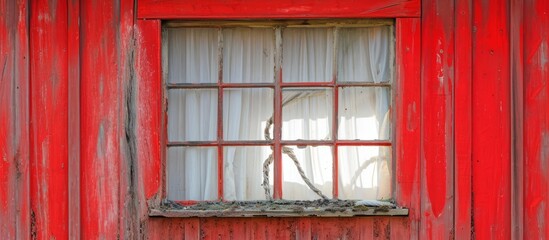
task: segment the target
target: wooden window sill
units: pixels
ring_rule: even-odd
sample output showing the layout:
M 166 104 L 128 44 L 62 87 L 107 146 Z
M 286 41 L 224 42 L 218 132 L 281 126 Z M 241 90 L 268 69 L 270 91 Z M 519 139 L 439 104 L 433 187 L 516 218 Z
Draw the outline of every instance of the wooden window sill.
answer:
M 344 217 L 367 216 L 408 216 L 409 212 L 407 208 L 401 208 L 390 205 L 382 206 L 377 206 L 355 205 L 356 201 L 276 201 L 272 202 L 266 201 L 257 201 L 255 202 L 226 202 L 200 203 L 196 205 L 188 206 L 182 206 L 172 202 L 149 210 L 149 216 L 156 217 L 256 217 Z

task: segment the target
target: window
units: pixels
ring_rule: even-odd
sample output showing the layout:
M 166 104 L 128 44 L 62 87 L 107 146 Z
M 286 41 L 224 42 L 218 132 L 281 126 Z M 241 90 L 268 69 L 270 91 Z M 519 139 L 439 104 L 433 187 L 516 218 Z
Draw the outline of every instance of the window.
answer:
M 205 201 L 228 200 L 244 201 L 277 199 L 300 200 L 329 199 L 391 199 L 393 176 L 391 126 L 392 87 L 394 75 L 394 37 L 392 21 L 315 21 L 223 22 L 167 22 L 164 31 L 164 67 L 167 92 L 167 126 L 166 183 L 167 199 L 177 201 Z

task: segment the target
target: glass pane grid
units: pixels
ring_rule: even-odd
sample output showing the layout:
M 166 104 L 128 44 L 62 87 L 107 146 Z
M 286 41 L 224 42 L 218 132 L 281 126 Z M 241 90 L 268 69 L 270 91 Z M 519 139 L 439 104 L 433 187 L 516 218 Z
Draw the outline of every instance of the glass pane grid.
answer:
M 223 153 L 227 148 L 249 146 L 272 148 L 279 142 L 280 146 L 285 147 L 292 146 L 297 149 L 327 147 L 331 148 L 333 165 L 336 169 L 332 171 L 333 176 L 330 176 L 333 191 L 327 191 L 330 198 L 338 198 L 339 188 L 338 179 L 341 169 L 337 169 L 339 158 L 339 149 L 354 146 L 359 147 L 363 146 L 374 147 L 390 147 L 392 143 L 389 138 L 385 141 L 377 139 L 362 139 L 358 138 L 350 139 L 344 137 L 340 140 L 339 131 L 339 122 L 341 108 L 338 103 L 343 94 L 342 89 L 346 87 L 361 87 L 367 89 L 379 87 L 391 88 L 391 82 L 383 80 L 376 82 L 370 82 L 366 80 L 342 78 L 346 81 L 339 81 L 341 68 L 340 61 L 337 49 L 341 48 L 341 44 L 337 40 L 340 35 L 332 34 L 333 39 L 328 41 L 328 45 L 335 45 L 332 52 L 327 51 L 329 58 L 335 56 L 336 60 L 329 60 L 333 67 L 329 71 L 316 73 L 321 76 L 335 76 L 329 78 L 321 77 L 320 81 L 313 81 L 310 77 L 303 81 L 294 81 L 279 77 L 274 83 L 268 84 L 269 77 L 257 82 L 228 77 L 221 64 L 217 83 L 201 84 L 189 84 L 170 81 L 167 87 L 168 89 L 181 88 L 207 88 L 218 89 L 217 94 L 219 99 L 218 108 L 217 126 L 223 126 L 224 106 L 228 89 L 241 87 L 255 89 L 270 87 L 276 91 L 282 91 L 300 86 L 303 90 L 319 88 L 329 89 L 333 94 L 327 98 L 333 99 L 330 114 L 332 125 L 328 128 L 333 130 L 328 133 L 329 138 L 317 142 L 298 139 L 291 141 L 276 138 L 271 141 L 259 142 L 260 138 L 249 141 L 235 140 L 223 134 L 227 127 L 223 127 L 219 130 L 217 139 L 213 141 L 191 142 L 184 142 L 168 141 L 168 148 L 190 146 L 203 148 L 217 145 L 218 149 L 217 162 L 221 170 L 227 156 Z M 282 128 L 281 123 L 275 121 L 274 128 Z M 221 189 L 219 200 L 226 199 Z M 228 54 L 224 52 L 220 56 L 219 61 L 225 61 L 223 55 Z M 225 78 L 233 79 L 225 82 Z M 222 183 L 227 184 L 224 177 Z M 304 200 L 297 196 L 296 200 Z M 234 199 L 247 200 L 239 197 Z M 223 177 L 223 173 L 216 176 Z M 267 72 L 267 77 L 272 73 Z M 333 68 L 334 73 L 330 72 Z M 224 50 L 223 46 L 219 47 Z

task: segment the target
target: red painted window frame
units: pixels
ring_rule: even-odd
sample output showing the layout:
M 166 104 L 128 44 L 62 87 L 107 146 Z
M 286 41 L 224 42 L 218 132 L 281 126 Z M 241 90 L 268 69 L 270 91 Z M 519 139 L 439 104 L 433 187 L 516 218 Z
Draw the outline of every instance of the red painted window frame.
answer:
M 420 17 L 421 9 L 421 0 L 365 0 L 361 1 L 353 0 L 280 0 L 274 1 L 262 0 L 153 0 L 138 0 L 137 11 L 138 18 L 147 19 L 303 19 L 326 18 L 389 18 Z
M 243 4 L 239 0 L 227 5 L 225 1 L 197 1 L 140 0 L 138 4 L 138 28 L 144 40 L 138 44 L 143 56 L 138 56 L 138 62 L 142 62 L 144 66 L 137 71 L 152 78 L 139 80 L 147 86 L 151 86 L 151 97 L 156 96 L 163 100 L 165 95 L 161 67 L 161 20 L 178 19 L 198 20 L 213 19 L 231 20 L 244 18 L 249 19 L 307 19 L 330 18 L 395 18 L 396 43 L 395 62 L 396 76 L 393 83 L 393 142 L 394 183 L 393 196 L 398 205 L 409 208 L 411 216 L 419 212 L 420 126 L 421 101 L 420 88 L 420 21 L 419 17 L 420 7 L 420 0 L 400 1 L 385 0 L 369 1 L 365 3 L 355 3 L 349 0 L 331 0 L 315 2 L 311 1 L 303 1 L 298 7 L 292 0 L 276 1 L 253 1 L 254 8 L 248 9 L 233 8 Z M 165 150 L 167 145 L 165 133 L 166 123 L 165 101 L 152 107 L 143 109 L 142 114 L 156 112 L 158 121 L 150 125 L 148 131 L 158 132 L 142 135 L 144 142 L 148 140 L 159 144 L 150 144 L 141 151 L 150 151 L 141 155 L 152 156 L 144 166 L 151 166 L 142 174 L 153 179 L 145 179 L 144 186 L 150 207 L 158 206 L 166 197 L 165 182 Z M 342 6 L 337 9 L 332 6 Z M 395 9 L 401 10 L 398 14 Z

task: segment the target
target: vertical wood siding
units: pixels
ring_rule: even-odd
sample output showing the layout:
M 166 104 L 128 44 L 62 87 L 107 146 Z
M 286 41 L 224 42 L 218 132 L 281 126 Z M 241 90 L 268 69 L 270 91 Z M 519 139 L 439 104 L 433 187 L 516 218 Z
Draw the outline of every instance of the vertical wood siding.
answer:
M 454 212 L 454 230 L 456 239 L 469 239 L 472 234 L 472 229 L 471 225 L 472 213 L 471 209 L 472 205 L 472 181 L 471 174 L 472 168 L 471 164 L 472 142 L 472 124 L 473 120 L 472 109 L 472 89 L 473 83 L 471 74 L 472 64 L 472 0 L 455 0 L 455 63 L 454 118 L 454 165 L 455 169 L 454 182 L 454 195 L 455 199 Z
M 68 238 L 68 175 L 68 69 L 67 40 L 68 36 L 67 19 L 67 3 L 62 1 L 57 2 L 45 1 L 34 1 L 30 9 L 30 78 L 31 82 L 30 95 L 30 173 L 31 181 L 30 185 L 31 213 L 33 217 L 33 237 L 40 239 L 49 239 L 53 238 L 64 239 Z
M 29 62 L 28 35 L 28 3 L 24 1 L 0 1 L 0 109 L 0 238 L 9 239 L 29 239 L 31 235 L 31 222 L 29 182 L 30 181 L 29 166 Z
M 81 1 L 80 30 L 81 43 L 80 60 L 81 83 L 80 112 L 81 125 L 80 204 L 80 214 L 81 236 L 92 239 L 135 239 L 138 232 L 135 219 L 137 217 L 136 210 L 134 163 L 135 144 L 133 116 L 134 103 L 133 98 L 133 55 L 134 1 Z
M 138 197 L 140 201 L 140 208 L 143 213 L 147 213 L 147 200 L 151 198 L 150 204 L 158 203 L 159 197 L 158 193 L 162 191 L 162 178 L 161 172 L 163 168 L 161 159 L 164 152 L 161 146 L 163 146 L 162 140 L 166 139 L 163 132 L 156 129 L 163 129 L 163 116 L 164 97 L 162 83 L 161 60 L 161 22 L 158 20 L 138 20 L 136 27 L 136 45 L 141 46 L 135 50 L 135 76 L 136 112 L 137 118 L 136 122 L 137 146 L 137 173 L 139 176 L 137 184 L 138 193 Z
M 396 164 L 395 187 L 398 204 L 410 208 L 409 217 L 301 218 L 148 218 L 148 207 L 157 205 L 161 199 L 163 182 L 164 128 L 161 59 L 161 20 L 143 17 L 174 16 L 185 10 L 187 14 L 237 17 L 255 9 L 225 8 L 231 5 L 215 5 L 213 0 L 185 2 L 187 7 L 213 3 L 212 8 L 170 8 L 172 1 L 144 0 L 137 3 L 133 0 L 90 1 L 0 0 L 0 239 L 170 239 L 472 239 L 544 239 L 549 237 L 549 80 L 548 64 L 549 2 L 542 0 L 437 0 L 408 2 L 400 7 L 379 5 L 369 16 L 388 16 L 398 10 L 405 18 L 396 19 L 397 59 L 398 89 L 405 89 L 396 98 L 396 120 L 401 126 L 396 134 Z M 342 5 L 336 9 L 304 0 L 299 8 L 287 8 L 293 1 L 276 2 L 285 13 L 270 13 L 264 9 L 256 11 L 257 16 L 320 17 L 313 12 L 338 17 L 362 16 L 367 13 L 344 7 L 352 1 L 330 1 Z M 366 7 L 379 1 L 369 1 L 358 7 Z
M 473 149 L 472 156 L 473 216 L 475 236 L 480 239 L 508 239 L 511 235 L 511 141 L 510 137 L 511 131 L 510 79 L 509 24 L 509 2 L 503 0 L 473 1 L 473 68 L 472 79 L 473 83 L 472 96 L 472 113 L 474 117 L 472 129 Z
M 419 210 L 421 197 L 420 190 L 420 156 L 421 122 L 420 117 L 422 105 L 421 104 L 421 77 L 420 73 L 421 51 L 421 22 L 419 18 L 399 18 L 396 23 L 396 42 L 405 42 L 397 45 L 396 53 L 397 55 L 397 94 L 402 94 L 395 96 L 397 124 L 406 124 L 404 126 L 397 128 L 396 137 L 396 184 L 397 204 L 406 207 L 410 209 L 409 221 L 405 223 L 410 226 L 392 228 L 395 239 L 417 239 L 417 235 L 421 214 Z M 398 230 L 404 230 L 402 233 Z
M 120 23 L 120 2 L 96 1 L 81 1 L 80 31 L 81 37 L 81 110 L 81 166 L 80 171 L 81 183 L 80 187 L 81 235 L 93 239 L 115 239 L 119 237 L 120 221 L 122 214 L 120 210 L 120 193 L 125 190 L 120 188 L 120 174 L 121 156 L 120 143 L 123 138 L 120 136 L 122 111 L 119 97 L 121 86 L 119 75 L 120 60 L 118 54 L 120 39 L 119 35 Z
M 453 104 L 454 98 L 454 43 L 455 39 L 454 26 L 454 2 L 450 0 L 436 0 L 432 1 L 423 1 L 422 6 L 422 59 L 421 63 L 422 75 L 422 84 L 421 89 L 422 105 L 421 174 L 421 220 L 420 239 L 448 239 L 453 237 L 454 189 L 453 179 L 454 169 L 454 154 L 453 150 L 454 134 Z
M 549 239 L 549 85 L 549 2 L 538 0 L 529 0 L 524 2 L 524 111 L 524 183 L 523 187 L 524 203 L 524 239 Z

